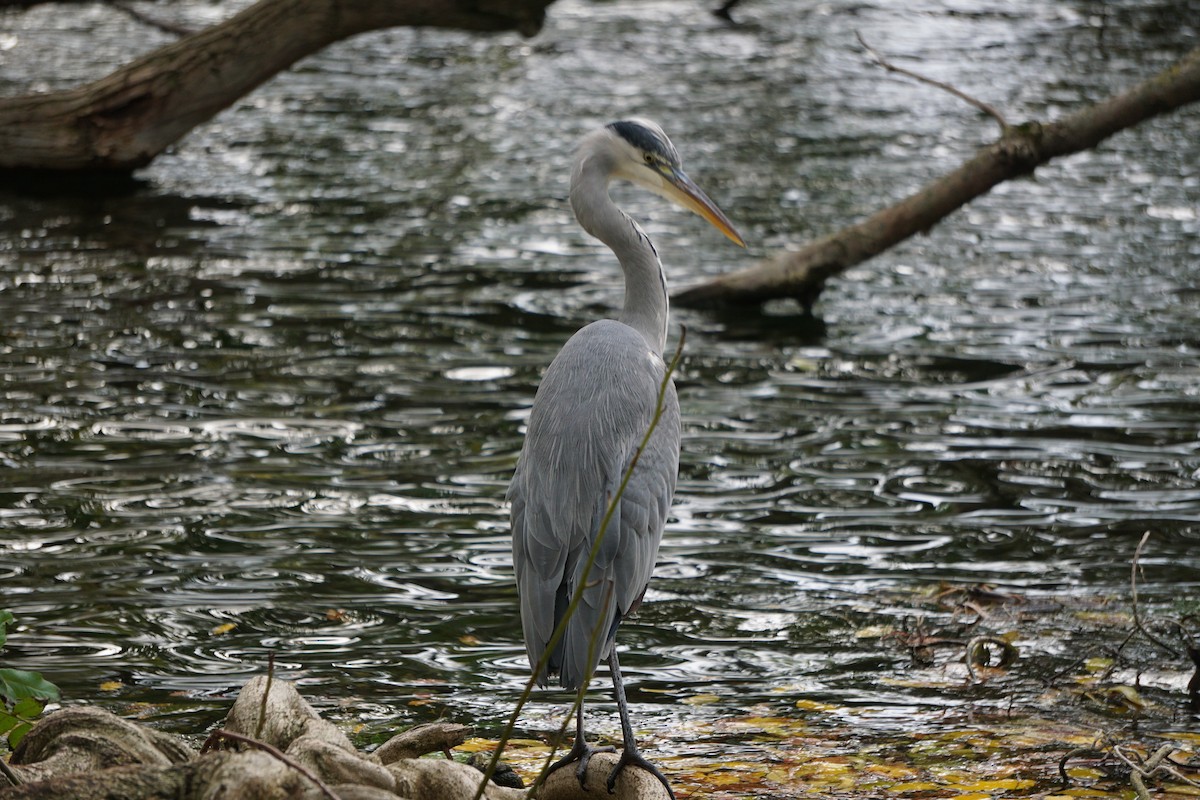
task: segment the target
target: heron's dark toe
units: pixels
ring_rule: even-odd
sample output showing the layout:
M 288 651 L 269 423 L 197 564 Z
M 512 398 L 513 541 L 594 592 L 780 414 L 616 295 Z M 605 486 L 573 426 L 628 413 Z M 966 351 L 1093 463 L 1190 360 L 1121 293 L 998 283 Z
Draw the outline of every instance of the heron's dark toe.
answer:
M 591 757 L 597 753 L 615 752 L 615 748 L 611 746 L 595 747 L 580 739 L 576 739 L 571 749 L 565 756 L 550 767 L 546 774 L 548 776 L 555 771 L 572 763 L 577 763 L 575 774 L 581 787 L 586 789 L 586 776 Z
M 667 779 L 660 770 L 643 757 L 638 750 L 628 748 L 623 751 L 617 764 L 611 771 L 607 780 L 607 789 L 610 794 L 614 794 L 616 781 L 622 770 L 629 766 L 635 766 L 648 772 L 658 779 L 666 789 L 671 800 L 675 800 L 675 795 Z

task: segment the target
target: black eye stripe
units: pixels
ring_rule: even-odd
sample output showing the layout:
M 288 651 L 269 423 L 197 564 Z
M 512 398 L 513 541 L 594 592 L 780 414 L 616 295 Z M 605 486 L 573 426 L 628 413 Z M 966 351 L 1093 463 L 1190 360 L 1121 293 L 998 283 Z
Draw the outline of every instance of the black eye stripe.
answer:
M 675 153 L 672 145 L 654 132 L 640 123 L 625 120 L 611 123 L 606 127 L 646 154 L 647 163 L 652 163 L 650 159 L 654 159 L 669 163 L 676 161 L 678 157 Z

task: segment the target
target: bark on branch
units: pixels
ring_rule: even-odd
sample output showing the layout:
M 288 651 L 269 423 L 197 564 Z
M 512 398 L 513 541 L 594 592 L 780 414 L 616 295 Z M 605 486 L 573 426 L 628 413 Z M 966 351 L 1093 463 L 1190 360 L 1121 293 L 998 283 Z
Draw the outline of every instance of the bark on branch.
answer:
M 1002 137 L 951 172 L 898 203 L 796 251 L 778 254 L 751 268 L 726 274 L 678 293 L 673 302 L 684 306 L 703 307 L 760 303 L 770 299 L 795 298 L 808 314 L 828 279 L 914 235 L 926 231 L 951 212 L 1006 180 L 1031 173 L 1051 159 L 1089 149 L 1113 134 L 1155 116 L 1200 100 L 1200 47 L 1168 69 L 1129 90 L 1047 125 L 1034 122 L 1010 127 Z
M 296 61 L 342 39 L 371 30 L 399 26 L 455 28 L 483 32 L 515 30 L 531 36 L 540 29 L 549 0 L 262 0 L 233 17 L 150 53 L 95 82 L 63 91 L 0 99 L 0 170 L 33 170 L 127 172 L 143 166 L 192 129 Z

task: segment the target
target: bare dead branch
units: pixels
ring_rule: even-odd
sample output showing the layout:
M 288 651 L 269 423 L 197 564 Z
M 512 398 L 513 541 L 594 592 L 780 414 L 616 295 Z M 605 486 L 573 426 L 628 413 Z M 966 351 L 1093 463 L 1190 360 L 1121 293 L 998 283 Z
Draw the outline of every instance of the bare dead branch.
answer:
M 1200 782 L 1182 774 L 1170 757 L 1177 749 L 1174 744 L 1168 743 L 1162 745 L 1148 758 L 1143 761 L 1137 753 L 1129 750 L 1121 745 L 1114 745 L 1111 750 L 1112 755 L 1125 764 L 1130 770 L 1130 781 L 1134 788 L 1139 800 L 1149 800 L 1150 796 L 1144 780 L 1162 775 L 1195 788 L 1200 788 Z
M 549 0 L 507 0 L 484 3 L 473 0 L 259 0 L 231 18 L 150 52 L 95 82 L 61 91 L 0 98 L 0 170 L 124 174 L 149 163 L 184 135 L 287 67 L 335 42 L 364 32 L 398 26 L 453 28 L 481 32 L 515 31 L 532 36 L 542 25 Z
M 1033 122 L 1009 127 L 998 141 L 982 149 L 953 171 L 893 205 L 795 251 L 779 253 L 747 269 L 727 273 L 676 294 L 672 301 L 679 305 L 697 307 L 748 305 L 781 298 L 796 299 L 808 314 L 829 279 L 919 233 L 926 232 L 951 213 L 1005 180 L 1029 174 L 1053 159 L 1092 148 L 1119 131 L 1200 100 L 1200 48 L 1195 49 L 1167 69 L 1128 90 L 1048 124 Z
M 1177 658 L 1180 654 L 1174 648 L 1162 641 L 1150 632 L 1143 624 L 1139 609 L 1137 580 L 1140 567 L 1140 560 L 1143 549 L 1151 534 L 1150 530 L 1146 531 L 1136 547 L 1131 566 L 1131 600 L 1135 629 L 1153 643 Z
M 139 22 L 167 33 L 178 36 L 189 36 L 196 32 L 191 28 L 146 14 L 131 4 L 120 0 L 110 0 L 110 5 Z
M 879 65 L 888 71 L 903 75 L 943 90 L 963 100 L 992 118 L 999 124 L 1002 135 L 1008 130 L 1009 126 L 1002 114 L 993 106 L 966 93 L 950 84 L 928 77 L 914 71 L 893 64 L 867 43 L 860 32 L 856 31 L 856 37 L 865 50 L 870 54 Z

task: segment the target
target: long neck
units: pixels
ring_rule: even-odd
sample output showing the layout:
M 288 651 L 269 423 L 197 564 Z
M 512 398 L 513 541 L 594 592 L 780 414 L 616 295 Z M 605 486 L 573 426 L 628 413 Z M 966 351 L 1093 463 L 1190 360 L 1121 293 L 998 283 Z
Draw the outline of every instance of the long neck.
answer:
M 662 265 L 651 242 L 638 225 L 612 202 L 607 190 L 611 169 L 602 156 L 580 159 L 573 173 L 570 194 L 571 205 L 580 224 L 589 233 L 610 247 L 617 257 L 623 269 L 625 281 L 625 300 L 619 321 L 637 330 L 655 353 L 661 355 L 665 346 L 669 313 L 669 303 Z

